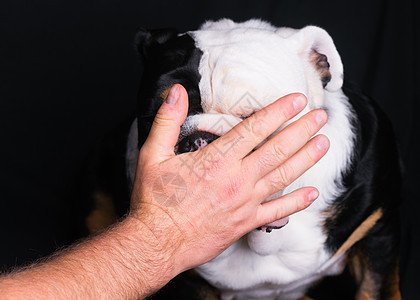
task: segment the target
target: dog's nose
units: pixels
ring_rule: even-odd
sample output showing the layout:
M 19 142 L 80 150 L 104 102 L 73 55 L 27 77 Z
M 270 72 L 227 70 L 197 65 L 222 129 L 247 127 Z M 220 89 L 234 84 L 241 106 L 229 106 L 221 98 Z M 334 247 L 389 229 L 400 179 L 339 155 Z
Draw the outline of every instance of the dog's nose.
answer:
M 195 151 L 203 148 L 219 137 L 219 136 L 203 131 L 197 131 L 185 137 L 178 143 L 176 151 L 176 154 L 179 154 L 187 152 L 193 152 Z

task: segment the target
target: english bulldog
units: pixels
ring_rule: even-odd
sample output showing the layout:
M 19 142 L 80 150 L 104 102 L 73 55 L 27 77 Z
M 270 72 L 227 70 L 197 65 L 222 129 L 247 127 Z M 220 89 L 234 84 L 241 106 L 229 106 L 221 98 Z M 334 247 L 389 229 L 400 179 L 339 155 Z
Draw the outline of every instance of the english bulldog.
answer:
M 151 30 L 139 30 L 136 39 L 136 46 L 144 63 L 144 71 L 139 91 L 137 116 L 129 131 L 126 154 L 126 165 L 129 185 L 133 184 L 138 152 L 148 134 L 157 111 L 172 85 L 179 83 L 186 88 L 189 98 L 188 116 L 182 126 L 176 149 L 177 154 L 201 149 L 231 129 L 245 118 L 283 96 L 298 92 L 306 95 L 309 103 L 299 117 L 311 110 L 321 108 L 328 112 L 328 123 L 319 131 L 330 139 L 330 150 L 318 163 L 285 189 L 265 200 L 273 199 L 304 186 L 316 186 L 321 195 L 309 208 L 251 231 L 213 260 L 196 268 L 194 272 L 208 283 L 215 295 L 196 298 L 249 299 L 298 299 L 308 295 L 320 299 L 399 299 L 397 264 L 399 237 L 398 208 L 400 200 L 400 175 L 398 155 L 390 123 L 375 103 L 361 94 L 343 86 L 343 64 L 332 39 L 326 31 L 316 26 L 308 26 L 298 30 L 284 27 L 275 27 L 266 22 L 255 19 L 240 23 L 227 19 L 205 22 L 198 30 L 181 33 L 173 29 Z

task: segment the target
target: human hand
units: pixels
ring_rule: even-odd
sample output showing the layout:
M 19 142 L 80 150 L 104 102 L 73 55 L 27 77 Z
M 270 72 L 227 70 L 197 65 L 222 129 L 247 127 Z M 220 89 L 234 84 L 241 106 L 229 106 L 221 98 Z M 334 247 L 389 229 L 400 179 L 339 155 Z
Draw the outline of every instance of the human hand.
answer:
M 323 134 L 310 139 L 327 121 L 326 111 L 318 110 L 312 111 L 288 126 L 256 150 L 250 153 L 255 147 L 288 120 L 297 115 L 306 106 L 306 98 L 300 94 L 291 94 L 280 99 L 241 122 L 230 131 L 201 150 L 176 156 L 174 150 L 181 126 L 186 117 L 188 109 L 188 96 L 186 90 L 180 85 L 174 85 L 167 98 L 158 111 L 148 138 L 140 150 L 134 186 L 132 194 L 130 218 L 136 219 L 148 227 L 153 236 L 156 249 L 156 260 L 169 262 L 173 276 L 185 270 L 202 264 L 215 257 L 246 233 L 256 228 L 292 214 L 309 206 L 318 196 L 318 191 L 313 187 L 305 187 L 266 203 L 260 204 L 264 199 L 286 187 L 313 165 L 328 151 L 329 140 Z M 186 161 L 200 162 L 200 167 L 204 168 L 203 176 L 198 176 L 185 166 Z

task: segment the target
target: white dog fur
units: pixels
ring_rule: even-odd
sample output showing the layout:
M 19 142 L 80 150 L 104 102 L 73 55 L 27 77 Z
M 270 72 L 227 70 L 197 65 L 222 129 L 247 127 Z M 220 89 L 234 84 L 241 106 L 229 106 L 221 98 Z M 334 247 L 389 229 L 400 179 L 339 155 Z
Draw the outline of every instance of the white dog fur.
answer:
M 255 230 L 247 234 L 216 258 L 196 269 L 199 274 L 222 291 L 223 299 L 296 299 L 303 296 L 308 286 L 313 282 L 327 274 L 336 274 L 342 271 L 342 258 L 329 264 L 332 254 L 324 246 L 327 237 L 322 228 L 326 210 L 334 199 L 342 193 L 341 179 L 350 161 L 355 137 L 351 123 L 353 116 L 346 97 L 341 89 L 343 82 L 343 66 L 339 55 L 330 36 L 321 28 L 309 26 L 300 30 L 274 27 L 263 21 L 255 20 L 239 23 L 225 19 L 215 22 L 206 22 L 198 31 L 188 32 L 196 41 L 196 45 L 203 53 L 199 67 L 201 78 L 199 85 L 204 113 L 188 117 L 181 129 L 181 137 L 195 130 L 204 130 L 221 136 L 242 120 L 243 116 L 258 110 L 285 95 L 298 92 L 307 95 L 308 105 L 298 117 L 315 108 L 327 109 L 329 121 L 319 132 L 330 138 L 330 150 L 320 162 L 280 193 L 273 195 L 271 199 L 305 186 L 316 186 L 321 196 L 307 209 L 290 216 L 288 225 L 271 233 Z M 319 74 L 311 61 L 311 55 L 314 50 L 327 56 L 330 66 L 331 80 L 324 89 Z M 133 124 L 128 145 L 127 161 L 131 183 L 134 177 L 137 155 L 137 125 Z

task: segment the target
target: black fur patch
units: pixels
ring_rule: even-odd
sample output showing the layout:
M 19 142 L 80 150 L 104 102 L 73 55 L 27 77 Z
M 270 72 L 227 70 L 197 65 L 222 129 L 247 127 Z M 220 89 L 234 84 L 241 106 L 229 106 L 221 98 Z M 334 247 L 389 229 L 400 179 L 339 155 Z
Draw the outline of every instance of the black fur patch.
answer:
M 350 254 L 356 251 L 363 254 L 373 272 L 381 275 L 383 282 L 379 283 L 379 292 L 384 295 L 388 286 L 386 274 L 393 274 L 398 254 L 399 238 L 399 205 L 401 201 L 401 177 L 398 152 L 391 124 L 379 107 L 373 101 L 359 93 L 345 87 L 344 90 L 349 99 L 358 119 L 356 123 L 357 139 L 351 169 L 344 177 L 344 184 L 347 190 L 343 195 L 336 200 L 332 208 L 333 213 L 327 218 L 324 228 L 328 235 L 326 246 L 331 252 L 335 252 L 361 223 L 378 208 L 382 208 L 383 216 L 364 238 L 356 244 Z
M 137 40 L 144 44 L 137 46 L 141 55 L 144 59 L 144 70 L 139 92 L 137 109 L 139 140 L 139 149 L 148 135 L 154 118 L 163 100 L 162 95 L 166 89 L 177 83 L 183 85 L 188 92 L 189 104 L 188 115 L 194 114 L 202 112 L 200 92 L 198 85 L 201 77 L 198 72 L 198 67 L 202 54 L 201 50 L 196 48 L 194 40 L 187 34 L 176 36 L 171 29 L 167 34 L 159 32 L 159 40 L 156 42 L 156 35 L 148 34 L 143 31 L 138 34 Z

